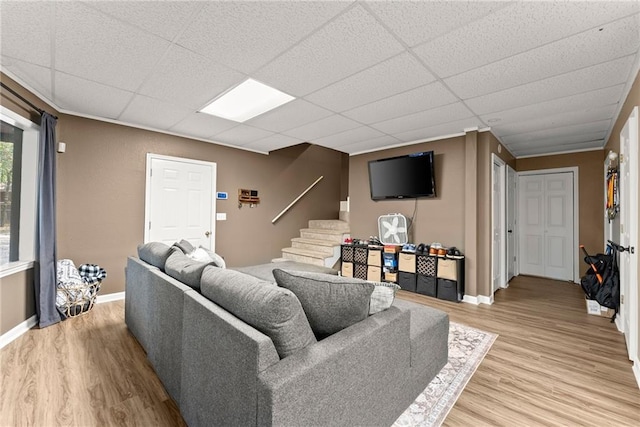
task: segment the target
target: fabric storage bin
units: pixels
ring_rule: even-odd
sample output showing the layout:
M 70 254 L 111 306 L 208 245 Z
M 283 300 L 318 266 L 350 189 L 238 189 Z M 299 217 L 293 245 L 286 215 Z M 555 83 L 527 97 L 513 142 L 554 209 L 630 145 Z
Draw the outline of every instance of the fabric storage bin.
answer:
M 427 276 L 418 273 L 416 283 L 416 292 L 420 294 L 435 297 L 437 296 L 437 280 L 435 277 Z
M 426 276 L 432 277 L 436 277 L 437 273 L 437 264 L 438 258 L 434 256 L 424 255 L 416 255 L 416 272 L 421 275 Z
M 384 280 L 389 282 L 393 282 L 397 283 L 398 279 L 398 277 L 397 272 L 384 272 Z
M 364 280 L 368 279 L 367 278 L 367 265 L 365 264 L 361 264 L 355 263 L 353 267 L 353 277 Z
M 461 283 L 452 280 L 437 278 L 437 298 L 451 301 L 458 302 L 462 301 L 464 291 L 460 289 Z
M 368 253 L 368 249 L 366 245 L 361 245 L 359 246 L 354 246 L 353 261 L 355 263 L 363 264 L 367 264 Z
M 415 292 L 416 290 L 416 274 L 414 273 L 399 271 L 398 274 L 398 285 L 403 289 L 408 291 Z
M 344 244 L 342 245 L 341 246 L 341 259 L 343 262 L 347 262 L 352 263 L 353 261 L 353 253 L 354 249 L 353 245 L 349 244 Z
M 375 247 L 369 246 L 368 250 L 367 263 L 368 265 L 381 267 L 382 265 L 382 247 Z
M 380 282 L 382 279 L 382 268 L 378 266 L 369 265 L 368 267 L 367 265 L 367 280 L 372 281 Z
M 446 279 L 454 281 L 458 281 L 458 277 L 457 264 L 458 260 L 442 258 L 438 258 L 437 273 L 437 277 L 440 279 Z
M 345 277 L 353 277 L 354 270 L 352 262 L 344 262 L 343 260 L 341 268 L 341 275 Z
M 415 253 L 400 252 L 398 256 L 398 269 L 405 272 L 414 273 L 416 272 L 416 257 Z

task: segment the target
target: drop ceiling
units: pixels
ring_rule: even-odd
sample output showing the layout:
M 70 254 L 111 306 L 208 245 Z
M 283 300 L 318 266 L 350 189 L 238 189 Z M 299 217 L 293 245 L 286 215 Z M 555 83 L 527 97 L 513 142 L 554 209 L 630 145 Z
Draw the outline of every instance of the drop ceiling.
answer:
M 602 148 L 640 67 L 640 1 L 569 2 L 535 1 L 519 2 L 455 1 L 257 2 L 159 2 L 110 1 L 30 2 L 1 0 L 0 5 L 1 31 L 0 69 L 64 113 L 108 120 L 264 153 L 306 141 L 351 154 L 404 145 L 487 127 L 517 157 Z M 242 124 L 196 112 L 205 104 L 250 77 L 296 97 L 294 101 Z

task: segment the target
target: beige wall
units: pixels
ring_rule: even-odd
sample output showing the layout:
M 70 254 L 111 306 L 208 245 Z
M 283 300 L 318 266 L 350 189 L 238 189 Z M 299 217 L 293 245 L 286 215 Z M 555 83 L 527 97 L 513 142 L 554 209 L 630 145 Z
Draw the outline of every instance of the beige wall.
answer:
M 59 139 L 67 144 L 66 154 L 58 154 L 58 257 L 73 259 L 77 264 L 87 262 L 100 264 L 106 268 L 109 277 L 103 282 L 102 294 L 124 291 L 124 268 L 127 256 L 135 254 L 137 245 L 143 240 L 146 153 L 152 153 L 215 162 L 217 166 L 217 190 L 229 192 L 229 200 L 217 202 L 217 211 L 227 213 L 227 220 L 216 222 L 216 252 L 223 256 L 230 267 L 264 263 L 282 255 L 279 250 L 290 245 L 290 239 L 299 235 L 299 228 L 306 228 L 308 219 L 330 219 L 338 217 L 344 154 L 317 146 L 305 144 L 264 155 L 163 134 L 71 116 L 63 116 L 59 123 Z M 255 209 L 246 205 L 238 209 L 237 194 L 239 187 L 258 190 L 261 202 Z M 273 226 L 270 221 L 319 176 L 324 176 L 323 180 Z
M 589 250 L 593 252 L 601 251 L 603 246 L 604 226 L 603 222 L 604 208 L 604 201 L 603 188 L 604 184 L 603 169 L 603 154 L 601 150 L 584 152 L 518 159 L 516 161 L 517 171 L 524 171 L 570 167 L 578 167 L 579 185 L 579 243 L 584 245 Z

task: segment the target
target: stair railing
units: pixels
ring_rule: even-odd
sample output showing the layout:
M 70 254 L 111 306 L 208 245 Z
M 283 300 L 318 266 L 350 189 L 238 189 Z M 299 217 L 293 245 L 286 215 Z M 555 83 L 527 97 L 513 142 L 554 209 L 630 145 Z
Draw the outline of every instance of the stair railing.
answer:
M 321 176 L 314 182 L 295 199 L 286 207 L 272 220 L 272 224 L 279 220 L 281 216 L 282 216 L 292 207 L 308 192 L 320 181 L 324 178 Z

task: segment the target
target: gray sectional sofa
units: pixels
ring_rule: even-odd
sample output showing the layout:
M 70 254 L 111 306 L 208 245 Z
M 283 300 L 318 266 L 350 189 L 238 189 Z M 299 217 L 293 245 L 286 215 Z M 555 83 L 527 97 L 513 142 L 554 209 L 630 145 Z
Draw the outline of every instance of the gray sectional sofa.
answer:
M 167 391 L 178 405 L 185 421 L 191 426 L 317 426 L 321 425 L 352 426 L 390 426 L 425 388 L 447 362 L 448 316 L 443 312 L 413 303 L 396 299 L 391 307 L 361 320 L 326 337 L 310 335 L 309 323 L 294 292 L 276 285 L 272 270 L 277 268 L 288 273 L 288 280 L 296 280 L 296 270 L 319 269 L 294 262 L 281 262 L 235 270 L 182 260 L 177 252 L 158 242 L 139 247 L 139 257 L 128 257 L 126 271 L 125 321 L 129 329 L 147 353 L 148 358 Z M 327 274 L 315 274 L 330 283 L 341 279 Z M 322 273 L 336 273 L 332 270 L 319 268 Z

